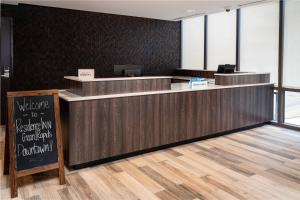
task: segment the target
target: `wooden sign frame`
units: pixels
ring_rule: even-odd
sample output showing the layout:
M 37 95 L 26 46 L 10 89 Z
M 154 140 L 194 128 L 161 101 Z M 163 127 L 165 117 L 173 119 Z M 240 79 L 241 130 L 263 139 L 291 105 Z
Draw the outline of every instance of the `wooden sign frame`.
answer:
M 8 120 L 6 136 L 6 141 L 9 142 L 9 153 L 5 153 L 6 156 L 4 166 L 4 172 L 8 172 L 6 168 L 9 166 L 9 170 L 11 191 L 11 198 L 17 197 L 18 193 L 17 192 L 17 178 L 51 170 L 58 169 L 59 177 L 59 182 L 61 185 L 66 183 L 65 182 L 64 163 L 63 154 L 62 139 L 60 119 L 60 112 L 59 103 L 58 90 L 38 90 L 34 91 L 10 92 L 7 93 L 7 112 Z M 54 114 L 56 131 L 57 148 L 58 158 L 56 163 L 41 166 L 23 170 L 19 171 L 16 170 L 17 163 L 16 162 L 16 131 L 14 115 L 14 97 L 31 96 L 44 96 L 46 95 L 53 96 L 54 100 Z M 9 156 L 9 159 L 6 157 Z

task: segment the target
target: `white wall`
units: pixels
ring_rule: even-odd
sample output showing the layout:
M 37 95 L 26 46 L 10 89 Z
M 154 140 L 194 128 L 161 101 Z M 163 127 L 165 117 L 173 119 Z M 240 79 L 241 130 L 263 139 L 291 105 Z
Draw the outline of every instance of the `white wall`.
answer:
M 203 16 L 182 20 L 182 62 L 181 64 L 183 69 L 203 69 L 204 59 L 204 17 Z
M 284 63 L 283 82 L 284 86 L 300 87 L 300 1 L 286 1 L 285 6 L 285 21 L 284 42 L 285 40 L 284 47 Z
M 236 50 L 236 10 L 233 10 L 229 12 L 222 12 L 208 15 L 207 46 L 207 69 L 212 70 L 216 70 L 219 64 L 235 64 Z
M 240 71 L 261 72 L 271 72 L 271 82 L 277 83 L 278 75 L 278 58 L 279 24 L 279 2 L 270 2 L 252 6 L 246 7 L 241 9 L 241 27 L 240 40 Z

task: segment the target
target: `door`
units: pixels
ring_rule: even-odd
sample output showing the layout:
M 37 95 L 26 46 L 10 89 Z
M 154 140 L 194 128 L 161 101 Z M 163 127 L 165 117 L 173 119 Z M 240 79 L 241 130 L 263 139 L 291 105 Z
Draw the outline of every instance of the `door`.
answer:
M 10 80 L 12 76 L 13 66 L 13 22 L 12 18 L 5 17 L 1 17 L 1 66 L 0 70 L 1 78 L 0 84 L 1 92 L 0 94 L 1 96 L 0 100 L 1 106 L 0 110 L 1 114 L 1 124 L 5 124 L 6 122 L 6 94 L 8 90 L 9 92 L 10 86 Z

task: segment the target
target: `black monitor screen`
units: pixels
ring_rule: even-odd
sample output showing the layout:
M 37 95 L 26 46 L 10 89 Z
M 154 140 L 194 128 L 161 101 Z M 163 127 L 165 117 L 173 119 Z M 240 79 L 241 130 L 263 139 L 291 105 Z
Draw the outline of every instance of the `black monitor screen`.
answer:
M 114 74 L 115 76 L 124 77 L 141 76 L 142 76 L 143 72 L 144 65 L 114 65 Z
M 220 65 L 219 64 L 218 69 L 217 73 L 234 73 L 235 67 L 235 65 L 226 64 L 224 65 Z

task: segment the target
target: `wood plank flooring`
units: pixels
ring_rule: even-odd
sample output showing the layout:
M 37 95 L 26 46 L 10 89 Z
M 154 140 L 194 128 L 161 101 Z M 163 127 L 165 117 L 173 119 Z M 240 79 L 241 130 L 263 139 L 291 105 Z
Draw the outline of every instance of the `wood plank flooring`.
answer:
M 19 182 L 18 199 L 29 200 L 84 200 L 88 199 L 95 200 L 134 200 L 139 199 L 152 200 L 190 200 L 211 199 L 230 200 L 263 199 L 278 199 L 283 200 L 300 199 L 300 132 L 267 125 L 257 128 L 220 137 L 175 147 L 109 163 L 79 170 L 66 170 L 67 185 L 59 186 L 55 171 L 22 178 Z M 0 137 L 0 159 L 1 163 L 0 170 L 0 196 L 1 200 L 10 199 L 8 176 L 3 176 L 4 129 L 2 126 Z

